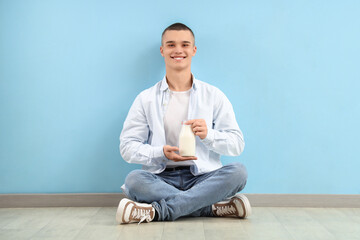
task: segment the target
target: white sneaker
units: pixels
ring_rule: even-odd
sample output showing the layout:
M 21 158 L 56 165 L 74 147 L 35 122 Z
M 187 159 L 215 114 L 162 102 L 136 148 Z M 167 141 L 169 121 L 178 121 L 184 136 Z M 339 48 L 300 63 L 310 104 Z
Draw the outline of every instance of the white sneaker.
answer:
M 236 194 L 236 195 L 231 198 L 231 199 L 216 203 L 212 205 L 212 210 L 215 216 L 220 217 L 230 217 L 247 218 L 250 214 L 251 216 L 251 207 L 250 203 L 248 199 L 245 195 L 241 194 Z
M 155 210 L 152 206 L 151 204 L 140 203 L 124 198 L 120 201 L 117 211 L 116 216 L 116 220 L 119 224 L 130 223 L 138 222 L 139 224 L 145 221 L 149 222 L 153 220 L 155 215 Z

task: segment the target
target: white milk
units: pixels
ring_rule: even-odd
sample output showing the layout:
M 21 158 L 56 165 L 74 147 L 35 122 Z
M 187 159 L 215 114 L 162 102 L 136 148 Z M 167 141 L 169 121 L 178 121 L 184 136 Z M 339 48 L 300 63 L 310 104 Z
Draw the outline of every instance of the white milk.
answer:
M 179 137 L 179 152 L 181 156 L 195 156 L 195 149 L 196 145 L 195 136 L 191 128 L 191 125 L 186 125 L 184 124 L 185 120 L 182 124 L 182 126 Z

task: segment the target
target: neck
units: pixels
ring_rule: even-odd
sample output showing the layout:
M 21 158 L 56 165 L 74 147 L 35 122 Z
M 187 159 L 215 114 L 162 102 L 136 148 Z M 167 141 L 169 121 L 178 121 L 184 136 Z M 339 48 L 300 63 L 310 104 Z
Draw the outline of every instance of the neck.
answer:
M 185 91 L 189 90 L 192 86 L 192 76 L 191 71 L 175 72 L 170 71 L 169 73 L 167 70 L 166 75 L 166 77 L 168 85 L 170 90 L 175 91 Z

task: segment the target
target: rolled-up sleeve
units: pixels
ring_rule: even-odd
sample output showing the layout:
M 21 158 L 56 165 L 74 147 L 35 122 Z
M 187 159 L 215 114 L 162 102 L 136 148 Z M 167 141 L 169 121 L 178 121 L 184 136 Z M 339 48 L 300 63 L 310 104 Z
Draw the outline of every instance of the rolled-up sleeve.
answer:
M 240 129 L 237 123 L 234 111 L 232 105 L 226 96 L 219 90 L 217 93 L 217 101 L 214 107 L 214 116 L 213 120 L 212 129 L 208 129 L 208 133 L 206 137 L 202 141 L 210 150 L 222 155 L 234 156 L 238 156 L 243 152 L 245 145 L 243 134 Z

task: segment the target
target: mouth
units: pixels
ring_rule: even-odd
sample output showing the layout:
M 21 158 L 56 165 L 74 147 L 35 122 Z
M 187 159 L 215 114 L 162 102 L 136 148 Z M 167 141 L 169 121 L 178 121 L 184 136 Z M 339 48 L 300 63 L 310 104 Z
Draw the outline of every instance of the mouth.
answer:
M 171 58 L 176 60 L 179 61 L 180 61 L 186 58 L 187 57 L 181 56 L 173 56 L 175 57 L 171 57 Z

